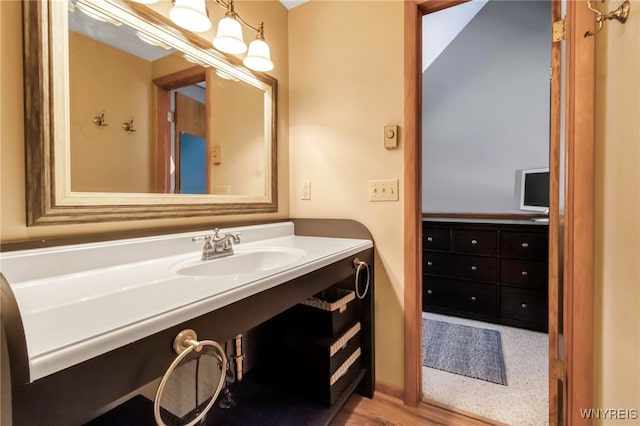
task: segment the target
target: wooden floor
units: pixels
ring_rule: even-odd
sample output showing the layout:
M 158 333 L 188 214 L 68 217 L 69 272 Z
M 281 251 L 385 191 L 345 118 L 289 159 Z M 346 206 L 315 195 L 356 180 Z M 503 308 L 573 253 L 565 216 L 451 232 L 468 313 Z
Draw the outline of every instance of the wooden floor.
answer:
M 416 408 L 404 406 L 401 400 L 395 398 L 382 393 L 377 392 L 372 400 L 356 394 L 352 396 L 343 409 L 338 415 L 332 424 L 334 426 L 403 426 L 422 425 L 429 426 L 433 425 L 452 426 L 485 426 L 494 424 L 453 412 L 446 409 L 425 404 L 421 404 Z

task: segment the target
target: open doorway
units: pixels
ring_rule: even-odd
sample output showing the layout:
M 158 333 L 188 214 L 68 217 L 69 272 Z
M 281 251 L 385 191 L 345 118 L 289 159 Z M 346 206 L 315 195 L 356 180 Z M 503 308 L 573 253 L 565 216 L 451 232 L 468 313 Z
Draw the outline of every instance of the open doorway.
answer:
M 154 79 L 156 97 L 157 123 L 156 130 L 157 136 L 156 159 L 156 192 L 171 193 L 204 194 L 210 193 L 211 164 L 208 160 L 211 147 L 210 125 L 207 117 L 210 110 L 210 98 L 207 94 L 207 72 L 203 66 L 194 66 Z
M 551 199 L 549 219 L 549 294 L 557 296 L 549 298 L 549 423 L 553 425 L 581 423 L 580 408 L 592 404 L 593 390 L 593 353 L 589 349 L 593 343 L 593 268 L 584 266 L 594 264 L 594 156 L 595 146 L 594 123 L 595 42 L 593 37 L 584 38 L 584 29 L 593 26 L 593 17 L 588 8 L 578 2 L 566 2 L 566 17 L 562 18 L 558 1 L 551 0 L 555 28 L 558 23 L 558 39 L 567 41 L 554 43 L 552 49 L 552 63 L 558 68 L 560 59 L 560 44 L 566 44 L 565 64 L 566 76 L 561 79 L 565 85 L 565 100 L 561 101 L 558 79 L 553 78 L 552 109 L 558 110 L 563 103 L 566 107 L 561 119 L 561 114 L 552 115 L 551 186 L 554 197 L 559 197 L 558 189 L 559 179 L 564 181 L 564 212 L 560 212 L 557 202 Z M 405 188 L 407 195 L 405 199 L 405 374 L 404 403 L 415 407 L 421 400 L 422 381 L 420 361 L 422 352 L 421 343 L 422 265 L 420 261 L 422 252 L 421 185 L 421 84 L 421 16 L 466 2 L 458 0 L 445 1 L 418 0 L 405 3 Z M 558 143 L 561 125 L 564 125 L 565 147 L 561 153 Z M 558 169 L 561 164 L 565 172 L 559 176 Z M 563 287 L 558 286 L 558 277 L 563 279 Z M 560 310 L 564 321 L 558 322 Z M 560 341 L 558 331 L 562 331 L 562 345 Z M 556 68 L 552 75 L 559 76 Z
M 422 107 L 422 147 L 423 285 L 422 328 L 423 348 L 422 369 L 423 397 L 428 400 L 485 418 L 516 426 L 548 424 L 548 398 L 548 234 L 549 180 L 551 1 L 512 1 L 476 0 L 423 16 Z

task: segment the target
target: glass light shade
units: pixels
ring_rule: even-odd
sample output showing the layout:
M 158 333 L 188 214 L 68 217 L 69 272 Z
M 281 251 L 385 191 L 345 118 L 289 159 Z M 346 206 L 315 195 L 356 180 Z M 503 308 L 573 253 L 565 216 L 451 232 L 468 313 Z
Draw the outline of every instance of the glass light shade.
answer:
M 247 55 L 243 62 L 245 66 L 256 71 L 271 71 L 274 67 L 270 57 L 270 49 L 268 45 L 264 40 L 256 39 L 250 43 Z
M 235 19 L 227 16 L 219 21 L 216 37 L 213 41 L 213 46 L 217 49 L 225 53 L 234 54 L 241 54 L 248 50 L 242 36 L 242 29 L 240 23 Z
M 160 0 L 132 0 L 135 2 L 143 4 L 153 4 L 158 2 Z
M 175 3 L 169 14 L 170 19 L 176 24 L 185 29 L 196 32 L 203 32 L 209 30 L 211 27 L 211 22 L 208 17 L 206 11 L 205 0 L 175 0 Z

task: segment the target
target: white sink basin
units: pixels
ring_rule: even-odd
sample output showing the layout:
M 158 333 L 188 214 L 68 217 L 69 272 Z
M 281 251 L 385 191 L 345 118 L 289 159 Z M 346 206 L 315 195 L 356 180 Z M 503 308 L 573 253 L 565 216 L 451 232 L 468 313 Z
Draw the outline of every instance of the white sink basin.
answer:
M 298 249 L 285 247 L 278 247 L 274 248 L 235 249 L 233 255 L 218 258 L 204 261 L 199 259 L 184 261 L 177 264 L 171 269 L 175 274 L 190 276 L 221 276 L 245 274 L 272 270 L 286 266 L 299 261 L 306 255 L 306 251 Z

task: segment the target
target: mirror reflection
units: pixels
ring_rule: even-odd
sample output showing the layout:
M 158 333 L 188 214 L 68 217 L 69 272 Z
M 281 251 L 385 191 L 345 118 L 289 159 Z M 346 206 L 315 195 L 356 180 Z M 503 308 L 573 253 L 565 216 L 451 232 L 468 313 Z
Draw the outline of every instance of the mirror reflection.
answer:
M 269 185 L 268 166 L 271 148 L 267 126 L 264 91 L 225 72 L 199 63 L 183 53 L 164 45 L 152 36 L 117 22 L 102 22 L 85 15 L 76 5 L 69 10 L 69 41 L 70 183 L 72 192 L 200 194 L 265 196 Z

